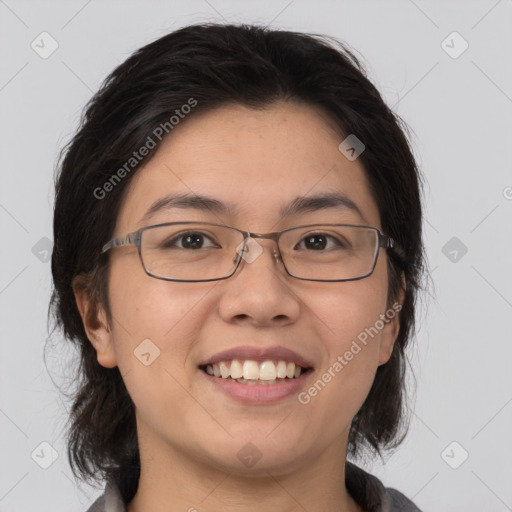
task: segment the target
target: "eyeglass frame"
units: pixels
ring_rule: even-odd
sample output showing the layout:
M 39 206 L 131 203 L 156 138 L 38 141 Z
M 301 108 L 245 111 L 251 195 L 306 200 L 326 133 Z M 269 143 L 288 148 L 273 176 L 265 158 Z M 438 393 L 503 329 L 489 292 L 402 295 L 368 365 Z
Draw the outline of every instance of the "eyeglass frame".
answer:
M 287 274 L 296 279 L 319 282 L 344 282 L 360 280 L 370 276 L 373 272 L 377 263 L 380 248 L 390 249 L 396 252 L 402 259 L 406 256 L 401 248 L 391 236 L 383 234 L 380 229 L 372 226 L 347 224 L 334 224 L 330 223 L 322 224 L 312 224 L 296 226 L 279 231 L 264 233 L 257 233 L 246 231 L 228 225 L 197 221 L 179 221 L 175 222 L 167 222 L 143 227 L 138 230 L 125 235 L 113 238 L 102 246 L 101 254 L 105 254 L 112 249 L 125 246 L 132 245 L 137 247 L 140 261 L 145 272 L 148 276 L 165 281 L 178 282 L 208 282 L 228 279 L 234 275 L 238 269 L 243 258 L 243 251 L 237 254 L 235 268 L 229 275 L 219 278 L 212 278 L 200 280 L 190 280 L 166 278 L 152 274 L 147 270 L 142 257 L 141 241 L 143 232 L 150 229 L 166 226 L 181 224 L 200 224 L 212 226 L 228 228 L 243 234 L 244 250 L 247 238 L 271 239 L 274 240 L 277 247 L 273 247 L 273 253 L 276 260 L 280 259 Z M 378 241 L 373 263 L 371 270 L 363 276 L 352 278 L 331 280 L 304 278 L 293 275 L 287 268 L 279 248 L 279 239 L 283 233 L 300 228 L 315 227 L 318 226 L 335 226 L 352 227 L 370 229 L 376 232 Z

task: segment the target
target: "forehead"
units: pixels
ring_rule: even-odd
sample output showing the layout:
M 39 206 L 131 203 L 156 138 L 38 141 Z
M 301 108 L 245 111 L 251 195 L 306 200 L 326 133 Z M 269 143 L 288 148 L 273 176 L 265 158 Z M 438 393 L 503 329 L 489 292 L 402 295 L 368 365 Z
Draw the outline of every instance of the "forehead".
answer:
M 335 130 L 329 118 L 321 111 L 309 106 L 283 102 L 260 110 L 251 109 L 240 105 L 223 106 L 215 110 L 195 114 L 180 124 L 164 140 L 154 156 L 145 166 L 137 171 L 128 188 L 119 214 L 116 232 L 130 231 L 152 223 L 147 211 L 170 195 L 205 196 L 219 201 L 227 207 L 222 214 L 223 222 L 243 222 L 243 228 L 255 231 L 268 229 L 283 221 L 282 214 L 289 204 L 300 197 L 340 194 L 357 205 L 367 224 L 380 228 L 380 219 L 377 207 L 371 195 L 363 166 L 356 160 L 350 161 L 337 149 L 344 137 Z M 357 214 L 346 209 L 344 219 L 358 224 L 366 223 Z M 152 215 L 158 222 L 170 221 L 168 209 Z M 171 212 L 182 220 L 194 211 L 181 208 Z

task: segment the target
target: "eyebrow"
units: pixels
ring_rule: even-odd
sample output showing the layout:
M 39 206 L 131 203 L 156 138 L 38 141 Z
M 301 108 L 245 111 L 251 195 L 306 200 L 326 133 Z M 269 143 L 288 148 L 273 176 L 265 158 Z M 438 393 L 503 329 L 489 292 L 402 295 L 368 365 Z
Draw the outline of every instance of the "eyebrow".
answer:
M 236 211 L 236 207 L 227 204 L 213 198 L 201 195 L 177 194 L 170 194 L 154 202 L 144 214 L 140 221 L 142 223 L 146 222 L 155 214 L 161 211 L 175 208 L 184 209 L 192 209 L 200 211 L 233 216 Z M 356 203 L 343 193 L 329 193 L 313 196 L 300 196 L 295 198 L 290 202 L 282 207 L 280 211 L 280 216 L 284 218 L 293 215 L 329 209 L 338 209 L 352 211 L 356 213 L 362 220 L 366 222 L 366 220 Z

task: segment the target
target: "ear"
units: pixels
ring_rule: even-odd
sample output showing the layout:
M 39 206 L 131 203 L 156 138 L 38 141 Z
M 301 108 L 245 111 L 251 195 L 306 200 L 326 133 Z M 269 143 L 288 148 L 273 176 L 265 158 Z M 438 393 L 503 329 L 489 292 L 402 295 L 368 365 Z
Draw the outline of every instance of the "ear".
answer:
M 406 282 L 404 274 L 402 272 L 402 285 L 398 297 L 391 306 L 387 308 L 386 313 L 385 325 L 382 332 L 379 354 L 379 366 L 388 362 L 392 354 L 393 348 L 399 333 L 400 327 L 400 313 L 405 298 Z
M 97 353 L 97 360 L 99 364 L 107 368 L 112 368 L 117 366 L 117 360 L 114 349 L 113 337 L 111 329 L 108 322 L 106 313 L 103 307 L 92 299 L 86 279 L 82 276 L 77 276 L 73 281 L 73 289 L 77 306 L 81 317 L 87 337 L 94 347 Z

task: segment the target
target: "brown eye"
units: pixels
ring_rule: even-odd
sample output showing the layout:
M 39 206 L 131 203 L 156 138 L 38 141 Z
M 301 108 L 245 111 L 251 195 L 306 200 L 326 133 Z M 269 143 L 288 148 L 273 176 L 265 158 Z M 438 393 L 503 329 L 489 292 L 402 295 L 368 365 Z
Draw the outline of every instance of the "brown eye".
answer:
M 301 242 L 298 245 L 299 248 L 304 248 L 308 250 L 317 251 L 323 251 L 324 249 L 337 248 L 344 248 L 346 244 L 332 236 L 321 233 L 315 234 L 310 234 L 303 238 Z
M 202 233 L 198 232 L 188 232 L 173 237 L 163 242 L 161 247 L 165 249 L 169 248 L 188 249 L 195 250 L 203 248 L 218 247 L 217 245 L 213 243 L 209 237 Z

